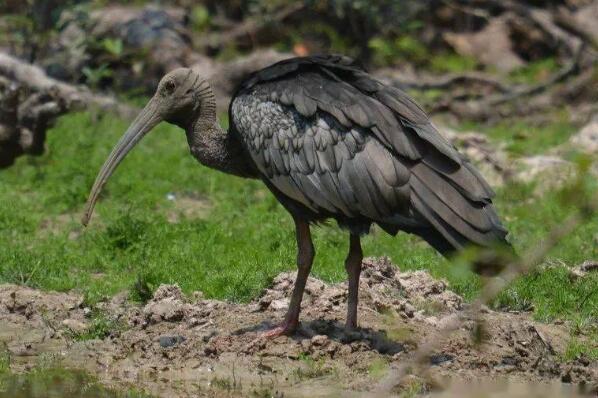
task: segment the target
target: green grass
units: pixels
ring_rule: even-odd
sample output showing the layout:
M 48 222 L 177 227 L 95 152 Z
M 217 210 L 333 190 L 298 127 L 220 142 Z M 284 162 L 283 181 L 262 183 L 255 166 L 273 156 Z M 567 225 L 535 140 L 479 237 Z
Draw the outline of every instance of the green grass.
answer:
M 306 380 L 320 378 L 327 375 L 334 374 L 337 370 L 329 364 L 327 364 L 324 358 L 315 359 L 307 354 L 302 354 L 299 358 L 302 364 L 294 369 L 291 373 L 292 377 L 297 381 L 301 382 Z
M 128 288 L 139 302 L 145 300 L 160 283 L 178 283 L 186 293 L 199 289 L 208 297 L 246 302 L 254 297 L 281 271 L 295 269 L 294 228 L 290 217 L 261 183 L 225 175 L 199 165 L 189 154 L 183 131 L 165 124 L 161 125 L 132 152 L 108 183 L 96 210 L 97 216 L 86 230 L 80 226 L 79 219 L 90 187 L 101 164 L 128 124 L 109 115 L 94 121 L 88 112 L 64 116 L 49 133 L 46 154 L 38 158 L 21 157 L 15 166 L 0 173 L 0 282 L 25 284 L 34 287 L 63 291 L 74 289 L 85 294 L 89 304 Z M 550 254 L 551 262 L 565 263 L 565 267 L 552 267 L 517 280 L 497 301 L 497 305 L 512 308 L 533 307 L 538 318 L 546 320 L 558 317 L 569 319 L 598 317 L 598 296 L 594 294 L 597 278 L 593 276 L 574 282 L 567 278 L 566 267 L 598 256 L 594 235 L 598 229 L 598 220 L 594 219 L 564 239 Z M 513 186 L 499 191 L 496 201 L 518 249 L 527 248 L 542 238 L 550 226 L 558 224 L 572 211 L 555 192 L 536 198 L 531 193 L 534 188 Z M 478 292 L 480 282 L 477 276 L 445 260 L 417 238 L 401 233 L 395 239 L 375 229 L 364 241 L 364 253 L 371 256 L 389 255 L 404 270 L 426 269 L 436 276 L 448 279 L 454 290 L 470 299 Z M 347 234 L 331 224 L 314 229 L 316 256 L 313 274 L 327 281 L 345 280 L 343 263 L 347 248 Z M 168 193 L 204 198 L 209 202 L 207 213 L 201 217 L 180 217 L 176 224 L 166 221 L 174 205 L 167 197 Z M 562 139 L 559 124 L 537 131 L 547 137 L 531 137 L 525 148 L 532 152 Z M 509 140 L 506 125 L 494 138 Z
M 98 339 L 102 339 L 110 335 L 124 330 L 125 326 L 122 322 L 112 319 L 106 314 L 96 309 L 95 309 L 91 316 L 91 322 L 89 328 L 82 332 L 73 334 L 74 339 L 80 341 Z
M 467 122 L 460 126 L 460 129 L 465 130 L 480 131 L 489 137 L 492 142 L 505 144 L 507 150 L 515 155 L 536 155 L 544 153 L 549 149 L 565 143 L 574 134 L 578 131 L 578 128 L 571 123 L 567 111 L 557 111 L 552 122 L 539 125 L 535 125 L 522 120 L 508 120 L 486 127 L 481 127 L 476 124 Z
M 516 69 L 509 74 L 509 79 L 515 83 L 530 84 L 538 83 L 545 80 L 559 69 L 559 66 L 555 58 L 547 58 L 531 62 L 522 67 Z
M 581 357 L 581 356 L 585 356 L 588 360 L 593 361 L 598 361 L 598 345 L 588 346 L 587 342 L 580 340 L 576 338 L 572 338 L 568 344 L 565 351 L 563 355 L 563 360 L 568 361 L 574 360 Z M 595 342 L 598 338 L 595 334 L 593 337 Z

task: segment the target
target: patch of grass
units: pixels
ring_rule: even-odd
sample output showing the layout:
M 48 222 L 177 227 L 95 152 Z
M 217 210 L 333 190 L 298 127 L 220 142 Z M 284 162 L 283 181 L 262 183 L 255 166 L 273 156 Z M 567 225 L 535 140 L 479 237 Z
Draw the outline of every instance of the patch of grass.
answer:
M 129 294 L 129 298 L 134 301 L 142 303 L 146 303 L 152 298 L 155 291 L 159 286 L 159 282 L 162 276 L 154 272 L 142 272 L 138 274 L 137 280 L 133 284 L 130 290 Z
M 563 360 L 568 361 L 574 360 L 583 356 L 592 361 L 598 361 L 598 345 L 588 345 L 588 342 L 582 340 L 578 338 L 572 338 L 569 342 L 563 355 Z M 594 341 L 598 341 L 598 339 L 594 338 Z
M 302 366 L 297 367 L 291 372 L 291 376 L 295 378 L 298 381 L 303 381 L 321 377 L 334 373 L 335 369 L 329 366 L 323 358 L 315 359 L 310 356 L 306 354 L 302 354 L 304 355 L 300 355 L 299 359 L 302 363 Z
M 86 340 L 101 339 L 124 330 L 124 325 L 120 322 L 111 318 L 106 314 L 98 310 L 94 310 L 92 314 L 92 320 L 89 328 L 85 332 L 74 334 L 75 340 L 84 341 Z
M 234 377 L 214 377 L 211 381 L 211 386 L 218 389 L 230 392 L 235 391 L 241 391 L 242 387 L 241 383 L 237 381 Z
M 396 312 L 392 311 L 382 311 L 383 318 L 384 328 L 388 338 L 393 341 L 410 344 L 417 345 L 417 336 L 412 329 L 408 326 L 404 326 Z
M 127 122 L 111 117 L 92 118 L 88 112 L 63 116 L 48 134 L 47 151 L 42 157 L 21 157 L 15 166 L 0 172 L 0 283 L 17 283 L 45 289 L 64 291 L 74 289 L 84 294 L 89 305 L 128 288 L 136 300 L 145 301 L 160 283 L 178 283 L 186 294 L 199 289 L 208 297 L 242 302 L 252 299 L 280 272 L 295 269 L 295 240 L 292 219 L 261 182 L 233 177 L 202 167 L 190 156 L 183 131 L 164 123 L 145 138 L 116 171 L 103 193 L 90 226 L 84 229 L 77 222 L 96 174 L 112 147 L 127 127 Z M 594 280 L 571 282 L 564 279 L 564 271 L 552 270 L 518 279 L 499 300 L 499 305 L 509 307 L 531 302 L 540 319 L 586 317 L 596 317 L 596 295 L 586 298 Z M 452 289 L 469 300 L 479 292 L 480 278 L 444 259 L 419 238 L 402 233 L 393 238 L 377 228 L 363 240 L 364 254 L 371 256 L 389 255 L 403 270 L 427 269 L 433 276 L 447 279 Z M 550 192 L 542 197 L 533 197 L 531 187 L 509 186 L 499 190 L 496 203 L 518 249 L 526 248 L 542 239 L 548 228 L 559 223 L 572 212 L 572 207 L 561 202 L 558 193 Z M 343 263 L 348 247 L 348 235 L 331 223 L 313 229 L 316 258 L 312 274 L 330 283 L 346 279 Z M 550 254 L 550 260 L 570 266 L 598 256 L 594 235 L 598 227 L 598 220 L 592 220 L 565 238 Z M 170 192 L 188 192 L 208 199 L 215 206 L 202 219 L 182 216 L 175 224 L 167 221 Z M 540 128 L 524 142 L 509 147 L 522 153 L 536 153 L 564 140 L 569 134 L 568 122 Z M 71 214 L 73 221 L 59 224 L 49 233 L 41 228 L 45 220 Z M 489 135 L 498 141 L 514 139 L 507 125 Z M 99 321 L 96 336 L 106 331 Z
M 376 379 L 380 379 L 384 377 L 387 373 L 389 368 L 389 364 L 387 360 L 383 358 L 378 358 L 373 361 L 368 368 L 368 373 L 372 378 Z
M 516 83 L 531 84 L 538 83 L 547 79 L 551 74 L 556 72 L 559 68 L 558 61 L 554 58 L 548 58 L 540 60 L 528 63 L 524 66 L 513 71 L 509 75 L 509 79 Z
M 2 341 L 2 345 L 0 347 L 0 375 L 4 374 L 5 373 L 10 372 L 11 358 L 11 354 L 6 343 Z
M 570 122 L 569 114 L 564 110 L 555 112 L 554 116 L 555 120 L 547 124 L 535 125 L 525 121 L 517 120 L 507 120 L 491 126 L 483 126 L 473 123 L 464 123 L 460 128 L 466 130 L 478 131 L 485 134 L 494 142 L 498 144 L 505 144 L 507 151 L 517 155 L 535 155 L 544 153 L 549 149 L 565 143 L 571 136 L 577 132 L 578 128 Z
M 375 37 L 369 40 L 368 45 L 372 52 L 373 64 L 380 66 L 386 66 L 395 64 L 401 60 L 408 59 L 412 62 L 419 63 L 425 62 L 429 58 L 429 53 L 426 47 L 418 39 L 411 35 L 405 34 L 394 39 L 390 39 L 382 37 Z
M 409 377 L 403 382 L 402 382 L 398 392 L 400 392 L 399 397 L 402 398 L 414 398 L 418 396 L 424 392 L 424 385 L 422 381 L 414 377 Z
M 534 310 L 535 317 L 540 320 L 549 320 L 559 317 L 563 308 L 569 308 L 574 311 L 571 315 L 582 319 L 594 317 L 598 317 L 598 275 L 592 274 L 574 281 L 569 277 L 569 270 L 562 265 L 538 270 L 526 277 L 518 280 L 507 289 L 500 294 L 495 302 L 495 307 L 519 310 Z
M 452 53 L 448 53 L 446 54 L 439 54 L 430 58 L 430 67 L 432 71 L 439 73 L 458 73 L 475 70 L 478 65 L 476 59 L 473 57 L 464 56 Z

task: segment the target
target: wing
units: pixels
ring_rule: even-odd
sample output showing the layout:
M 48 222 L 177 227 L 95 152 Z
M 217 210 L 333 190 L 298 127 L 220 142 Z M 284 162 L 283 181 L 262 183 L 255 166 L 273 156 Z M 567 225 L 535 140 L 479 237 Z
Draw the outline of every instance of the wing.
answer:
M 317 56 L 287 60 L 257 72 L 242 84 L 231 104 L 230 116 L 235 128 L 261 173 L 281 192 L 315 211 L 324 211 L 349 217 L 366 217 L 382 224 L 398 225 L 401 229 L 410 224 L 419 225 L 423 222 L 440 233 L 454 247 L 461 248 L 466 241 L 486 245 L 506 236 L 491 205 L 492 191 L 480 175 L 435 128 L 421 108 L 402 91 L 384 85 L 353 65 L 348 58 L 336 56 Z

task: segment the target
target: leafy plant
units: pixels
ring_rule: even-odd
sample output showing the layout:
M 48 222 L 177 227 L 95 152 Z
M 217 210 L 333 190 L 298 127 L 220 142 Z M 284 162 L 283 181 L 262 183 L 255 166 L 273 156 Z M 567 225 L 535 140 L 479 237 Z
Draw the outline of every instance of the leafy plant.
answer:
M 113 38 L 106 38 L 102 40 L 102 45 L 105 50 L 106 51 L 113 56 L 117 58 L 121 56 L 123 51 L 123 43 L 121 39 L 119 38 L 111 39 Z
M 207 8 L 203 5 L 195 5 L 191 10 L 190 17 L 191 25 L 194 30 L 198 32 L 202 32 L 206 30 L 209 26 L 211 21 L 211 17 L 209 12 Z
M 97 88 L 102 80 L 112 77 L 112 71 L 107 63 L 103 63 L 95 68 L 93 68 L 86 66 L 82 68 L 82 72 L 86 79 L 88 84 L 93 87 Z

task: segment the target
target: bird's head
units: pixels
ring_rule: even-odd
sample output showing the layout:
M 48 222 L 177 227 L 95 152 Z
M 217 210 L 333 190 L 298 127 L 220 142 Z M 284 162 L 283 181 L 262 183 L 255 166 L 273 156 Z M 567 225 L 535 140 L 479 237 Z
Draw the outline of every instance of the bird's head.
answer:
M 213 94 L 207 81 L 199 76 L 196 72 L 188 68 L 178 68 L 169 73 L 162 78 L 155 93 L 129 127 L 125 133 L 113 149 L 97 176 L 91 191 L 82 220 L 83 225 L 87 225 L 92 214 L 95 203 L 104 185 L 119 164 L 136 144 L 150 131 L 163 120 L 185 129 L 198 115 L 204 98 Z

